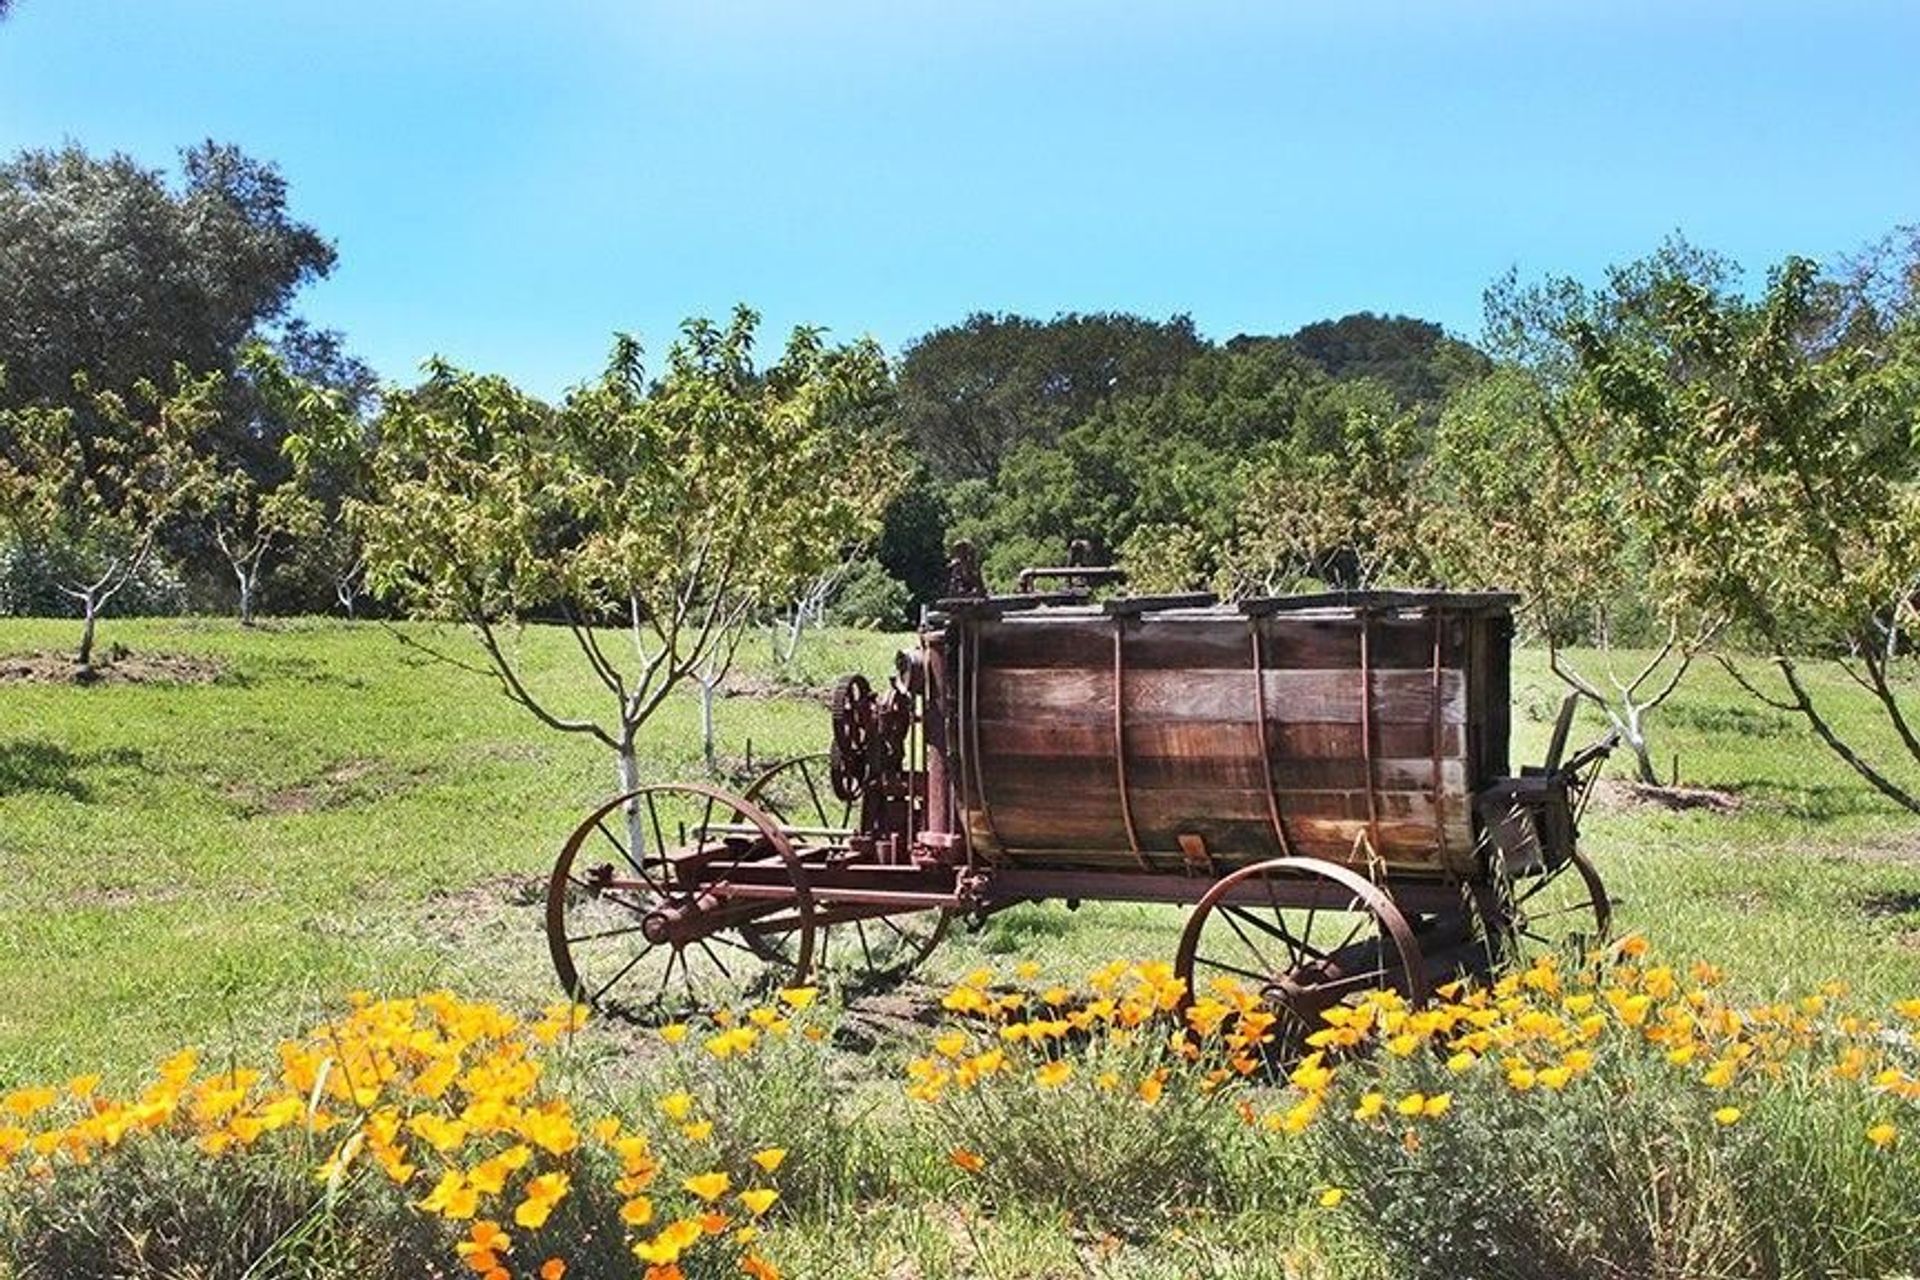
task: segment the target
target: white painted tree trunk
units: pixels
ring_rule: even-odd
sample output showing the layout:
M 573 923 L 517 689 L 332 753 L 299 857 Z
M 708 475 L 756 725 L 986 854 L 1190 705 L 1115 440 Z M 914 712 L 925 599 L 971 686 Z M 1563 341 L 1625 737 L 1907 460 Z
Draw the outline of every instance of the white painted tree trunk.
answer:
M 630 732 L 620 745 L 617 755 L 617 768 L 620 794 L 625 794 L 638 789 L 640 784 L 637 760 Z M 624 806 L 630 853 L 636 862 L 645 865 L 646 843 L 641 804 L 631 802 Z
M 90 668 L 95 642 L 97 620 L 100 604 L 95 592 L 89 591 L 82 596 L 82 602 L 84 618 L 82 638 L 76 660 L 77 664 L 83 668 Z
M 242 626 L 251 627 L 254 623 L 254 602 L 257 586 L 257 570 L 251 570 L 236 564 L 235 570 L 238 587 L 239 620 Z
M 704 761 L 709 773 L 715 772 L 717 765 L 717 757 L 715 737 L 715 703 L 718 679 L 701 676 L 698 681 L 700 690 L 701 729 Z

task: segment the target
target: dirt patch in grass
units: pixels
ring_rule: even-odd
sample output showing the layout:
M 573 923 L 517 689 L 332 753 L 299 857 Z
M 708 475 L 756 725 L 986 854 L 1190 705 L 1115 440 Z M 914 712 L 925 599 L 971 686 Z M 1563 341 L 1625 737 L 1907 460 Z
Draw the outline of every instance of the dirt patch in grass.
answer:
M 1701 787 L 1659 786 L 1618 779 L 1604 779 L 1598 782 L 1593 804 L 1604 811 L 1625 812 L 1660 809 L 1672 812 L 1703 811 L 1717 813 L 1733 813 L 1742 807 L 1742 798 L 1730 791 Z
M 180 898 L 184 894 L 179 886 L 156 885 L 143 888 L 116 886 L 90 888 L 68 895 L 67 904 L 79 909 L 118 910 L 168 903 Z
M 756 673 L 732 673 L 721 682 L 716 691 L 720 698 L 785 699 L 809 700 L 826 706 L 831 700 L 832 688 L 826 685 L 815 685 L 781 679 Z
M 403 769 L 385 762 L 360 759 L 337 763 L 317 778 L 290 787 L 267 789 L 240 783 L 226 789 L 226 796 L 248 816 L 281 816 L 322 811 L 381 800 L 419 784 L 429 771 L 422 767 Z
M 91 666 L 79 666 L 69 654 L 41 652 L 0 656 L 0 683 L 35 683 L 65 685 L 132 684 L 212 684 L 227 673 L 224 664 L 207 656 L 163 653 L 140 654 L 115 647 Z
M 504 922 L 516 927 L 543 928 L 542 909 L 547 888 L 543 877 L 507 873 L 489 876 L 470 885 L 436 894 L 427 901 L 420 916 L 425 935 L 449 950 L 466 953 Z

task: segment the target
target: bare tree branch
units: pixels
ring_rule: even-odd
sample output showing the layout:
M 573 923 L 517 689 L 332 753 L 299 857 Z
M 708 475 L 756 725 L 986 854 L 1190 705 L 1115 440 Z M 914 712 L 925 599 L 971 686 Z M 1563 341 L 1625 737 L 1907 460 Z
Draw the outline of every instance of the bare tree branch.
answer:
M 504 653 L 489 621 L 477 612 L 470 620 L 490 658 L 498 679 L 509 698 L 523 706 L 545 725 L 558 731 L 588 734 L 610 748 L 617 748 L 617 741 L 595 722 L 565 719 L 554 714 L 533 697 Z

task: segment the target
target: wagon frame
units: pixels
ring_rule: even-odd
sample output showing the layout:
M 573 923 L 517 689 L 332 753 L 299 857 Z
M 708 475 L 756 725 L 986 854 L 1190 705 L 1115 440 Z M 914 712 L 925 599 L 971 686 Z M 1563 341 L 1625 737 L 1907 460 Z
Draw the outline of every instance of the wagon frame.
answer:
M 1485 972 L 1536 949 L 1582 947 L 1607 936 L 1611 905 L 1597 872 L 1576 846 L 1578 819 L 1610 740 L 1565 758 L 1574 702 L 1565 703 L 1543 767 L 1507 772 L 1512 596 L 1496 593 L 1378 591 L 1263 598 L 1223 605 L 1207 594 L 1091 600 L 1089 586 L 1110 571 L 1071 566 L 1026 572 L 1016 596 L 959 595 L 939 602 L 883 690 L 849 676 L 832 693 L 832 749 L 776 765 L 737 796 L 701 783 L 645 787 L 607 800 L 576 828 L 553 868 L 546 907 L 550 951 L 563 986 L 575 999 L 633 1015 L 660 1016 L 727 1003 L 756 985 L 800 983 L 826 971 L 852 983 L 897 977 L 935 947 L 955 918 L 976 924 L 1015 905 L 1048 899 L 1190 906 L 1173 966 L 1191 996 L 1222 979 L 1250 986 L 1300 1022 L 1369 988 L 1392 988 L 1416 1004 L 1450 975 Z M 1066 590 L 1031 590 L 1047 577 L 1065 579 Z

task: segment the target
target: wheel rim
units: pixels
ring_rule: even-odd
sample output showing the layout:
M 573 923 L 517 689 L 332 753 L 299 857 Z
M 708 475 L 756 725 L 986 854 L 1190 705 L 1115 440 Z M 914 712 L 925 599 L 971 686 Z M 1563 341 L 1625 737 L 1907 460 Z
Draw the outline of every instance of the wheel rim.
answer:
M 953 911 L 931 909 L 816 925 L 815 972 L 831 973 L 855 985 L 883 985 L 903 978 L 938 947 L 951 925 Z M 747 789 L 743 796 L 792 831 L 797 855 L 804 859 L 816 838 L 814 832 L 853 832 L 859 799 L 844 799 L 831 787 L 831 753 L 797 756 L 765 771 Z M 777 940 L 764 938 L 750 924 L 741 931 L 747 942 L 771 961 L 784 962 L 786 947 Z M 815 904 L 818 916 L 831 915 L 832 901 L 823 898 Z
M 1498 882 L 1492 888 L 1493 919 L 1490 928 L 1483 918 L 1483 926 L 1492 940 L 1493 960 L 1524 968 L 1543 955 L 1555 955 L 1580 963 L 1610 939 L 1612 904 L 1595 866 L 1581 853 L 1573 850 L 1559 866 L 1536 876 Z
M 815 957 L 814 907 L 800 862 L 779 824 L 753 804 L 713 788 L 692 783 L 639 788 L 605 802 L 575 829 L 555 864 L 548 886 L 546 921 L 550 953 L 562 986 L 573 998 L 607 1012 L 648 1021 L 725 1007 L 807 979 Z M 790 893 L 777 899 L 745 899 L 732 892 L 741 867 L 780 866 Z M 750 925 L 762 939 L 779 937 L 782 945 L 758 951 L 742 934 Z M 704 870 L 693 876 L 681 875 L 676 863 L 689 858 Z M 635 853 L 632 831 L 637 824 L 643 852 Z M 657 932 L 678 916 L 668 936 Z
M 1183 931 L 1174 971 L 1186 983 L 1188 1000 L 1207 998 L 1220 980 L 1249 989 L 1282 1016 L 1285 1029 L 1296 1034 L 1318 1026 L 1320 1012 L 1379 988 L 1393 989 L 1415 1006 L 1425 1002 L 1429 992 L 1422 952 L 1405 917 L 1383 890 L 1344 867 L 1305 858 L 1283 858 L 1255 864 L 1224 877 L 1197 903 Z M 1287 907 L 1287 888 L 1297 892 L 1304 885 L 1318 885 L 1323 901 L 1310 907 Z

